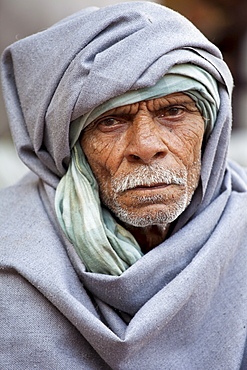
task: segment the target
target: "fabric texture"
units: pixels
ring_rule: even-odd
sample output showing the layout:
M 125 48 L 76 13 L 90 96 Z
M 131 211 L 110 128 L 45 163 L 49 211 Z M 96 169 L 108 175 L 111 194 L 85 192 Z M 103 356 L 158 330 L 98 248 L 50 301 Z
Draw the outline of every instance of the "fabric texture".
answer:
M 132 2 L 115 5 L 100 9 L 92 8 L 83 10 L 44 31 L 17 42 L 6 49 L 2 59 L 2 79 L 6 105 L 14 140 L 20 157 L 32 172 L 17 185 L 0 191 L 0 257 L 1 280 L 0 285 L 1 341 L 0 362 L 2 369 L 119 369 L 123 370 L 190 369 L 247 369 L 246 337 L 247 265 L 247 171 L 226 159 L 231 129 L 231 101 L 232 81 L 230 73 L 218 49 L 212 44 L 184 17 L 165 7 L 150 2 Z M 173 234 L 160 245 L 146 254 L 119 276 L 113 276 L 88 272 L 72 245 L 64 235 L 57 221 L 54 206 L 55 189 L 62 176 L 66 173 L 70 159 L 70 144 L 69 139 L 70 123 L 105 102 L 128 91 L 153 86 L 173 65 L 191 63 L 207 70 L 218 82 L 220 98 L 219 112 L 213 129 L 204 148 L 200 183 L 189 206 L 174 225 Z
M 154 86 L 135 91 L 129 91 L 104 103 L 76 121 L 72 122 L 70 130 L 70 143 L 77 142 L 72 152 L 72 156 L 68 170 L 57 186 L 55 198 L 55 208 L 59 223 L 65 234 L 74 246 L 88 271 L 98 273 L 105 273 L 113 275 L 120 275 L 143 255 L 137 243 L 131 234 L 126 230 L 113 218 L 108 210 L 101 205 L 96 181 L 78 142 L 80 132 L 99 116 L 110 109 L 143 100 L 152 99 L 177 92 L 184 92 L 193 98 L 204 120 L 205 130 L 205 141 L 211 132 L 216 119 L 219 106 L 219 98 L 216 81 L 207 72 L 196 66 L 186 64 L 173 66 L 165 76 L 160 79 Z

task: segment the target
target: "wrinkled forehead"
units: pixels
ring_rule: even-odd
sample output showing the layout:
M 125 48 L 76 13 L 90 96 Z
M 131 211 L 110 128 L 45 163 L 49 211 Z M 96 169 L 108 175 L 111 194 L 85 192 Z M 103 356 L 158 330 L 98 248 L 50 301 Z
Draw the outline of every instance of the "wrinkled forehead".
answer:
M 167 74 L 160 79 L 154 86 L 137 90 L 129 91 L 119 96 L 117 96 L 109 100 L 93 109 L 78 119 L 72 122 L 70 130 L 70 144 L 72 148 L 80 136 L 81 131 L 97 118 L 106 112 L 116 108 L 143 101 L 160 98 L 175 93 L 184 93 L 192 98 L 195 102 L 205 122 L 205 131 L 207 135 L 212 131 L 219 107 L 220 101 L 217 84 L 216 80 L 207 72 L 201 68 L 192 64 L 180 64 L 172 67 Z
M 194 111 L 198 110 L 195 101 L 187 94 L 183 92 L 178 92 L 170 94 L 157 98 L 142 100 L 137 102 L 116 107 L 111 109 L 104 112 L 89 124 L 89 126 L 99 119 L 103 117 L 112 115 L 117 116 L 125 115 L 128 116 L 136 115 L 140 110 L 145 109 L 150 112 L 156 112 L 161 110 L 172 105 L 183 104 L 191 108 L 195 107 Z M 85 127 L 82 131 L 83 131 L 87 128 Z

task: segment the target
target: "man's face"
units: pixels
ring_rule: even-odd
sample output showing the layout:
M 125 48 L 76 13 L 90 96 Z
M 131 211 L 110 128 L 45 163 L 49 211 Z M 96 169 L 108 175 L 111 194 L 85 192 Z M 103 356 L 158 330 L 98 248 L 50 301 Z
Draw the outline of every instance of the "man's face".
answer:
M 174 221 L 187 207 L 199 181 L 201 149 L 204 130 L 204 122 L 194 102 L 189 96 L 182 93 L 175 93 L 160 98 L 136 103 L 116 108 L 101 115 L 84 130 L 81 140 L 81 145 L 99 186 L 101 200 L 121 221 L 132 226 L 143 227 L 154 225 L 166 225 Z

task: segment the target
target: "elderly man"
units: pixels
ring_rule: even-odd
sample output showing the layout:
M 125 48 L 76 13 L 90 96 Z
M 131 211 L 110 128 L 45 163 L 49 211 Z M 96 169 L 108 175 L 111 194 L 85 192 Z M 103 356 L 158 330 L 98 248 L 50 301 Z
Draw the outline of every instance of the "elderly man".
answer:
M 1 191 L 1 341 L 0 362 L 3 369 L 176 369 L 247 369 L 246 339 L 247 269 L 247 175 L 243 168 L 226 160 L 231 126 L 231 101 L 232 79 L 218 49 L 205 38 L 187 19 L 167 8 L 150 2 L 130 2 L 102 8 L 87 8 L 42 32 L 17 42 L 6 49 L 2 59 L 2 79 L 11 128 L 19 155 L 31 172 L 16 185 Z

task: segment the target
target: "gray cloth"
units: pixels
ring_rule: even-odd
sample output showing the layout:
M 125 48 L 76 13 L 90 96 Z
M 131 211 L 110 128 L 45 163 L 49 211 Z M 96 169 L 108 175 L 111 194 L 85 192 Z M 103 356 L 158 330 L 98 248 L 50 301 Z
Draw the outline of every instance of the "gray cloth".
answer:
M 6 104 L 14 139 L 20 156 L 33 172 L 15 186 L 1 191 L 0 200 L 1 213 L 0 220 L 0 268 L 1 274 L 0 293 L 1 337 L 0 364 L 2 369 L 95 369 L 148 370 L 247 369 L 245 350 L 247 319 L 246 309 L 247 299 L 247 172 L 226 159 L 231 127 L 231 76 L 218 51 L 194 26 L 177 13 L 153 3 L 143 2 L 130 2 L 101 9 L 91 8 L 80 12 L 45 31 L 19 41 L 8 48 L 3 55 L 2 75 Z M 153 85 L 173 64 L 189 62 L 201 66 L 215 77 L 219 84 L 221 101 L 219 114 L 213 131 L 204 148 L 200 183 L 190 205 L 174 225 L 173 234 L 160 245 L 148 253 L 118 277 L 86 272 L 72 245 L 66 240 L 57 223 L 54 208 L 54 194 L 58 181 L 65 172 L 70 158 L 69 141 L 69 123 L 110 98 L 130 90 Z

